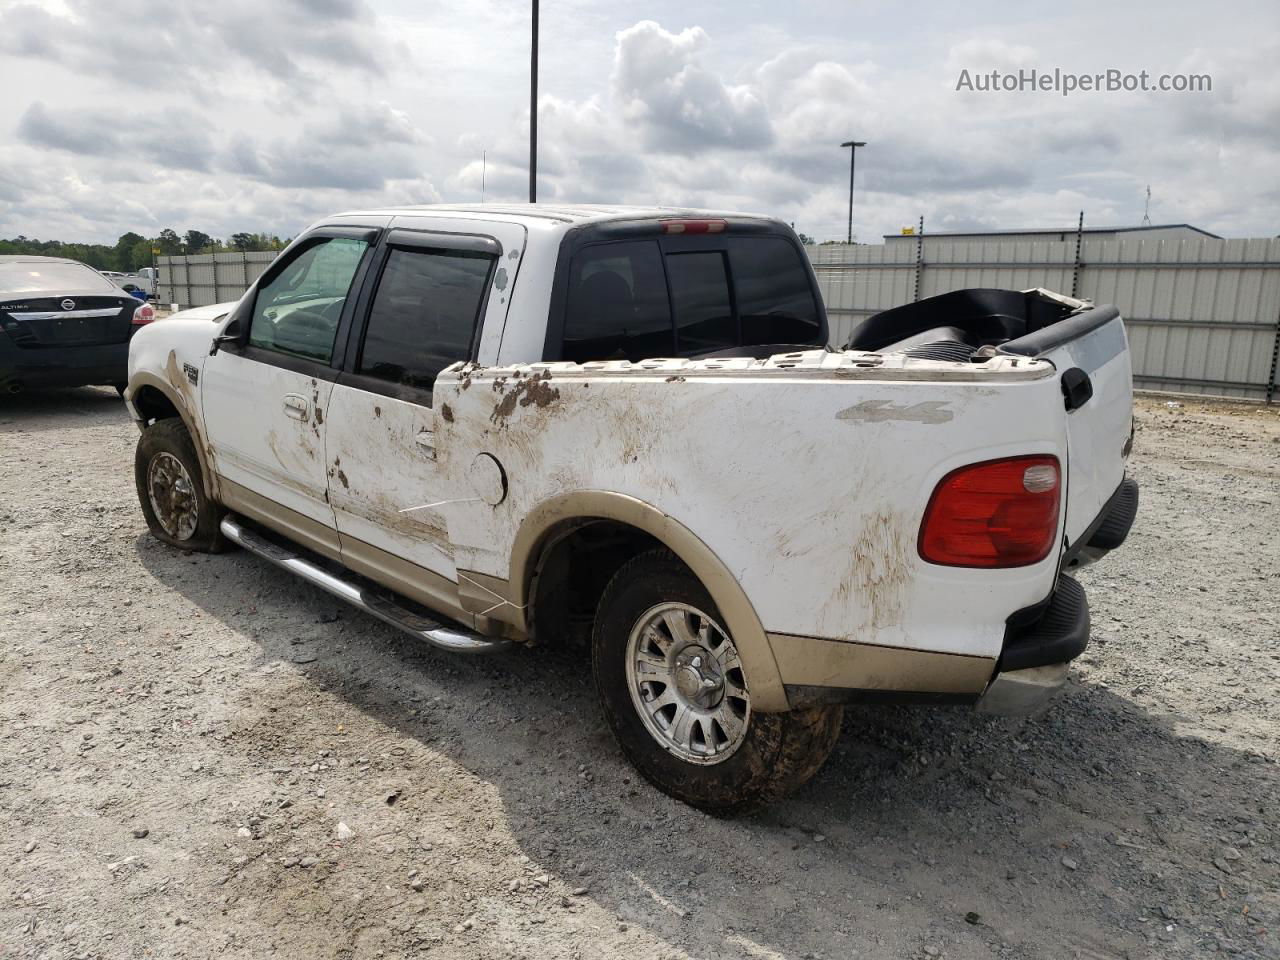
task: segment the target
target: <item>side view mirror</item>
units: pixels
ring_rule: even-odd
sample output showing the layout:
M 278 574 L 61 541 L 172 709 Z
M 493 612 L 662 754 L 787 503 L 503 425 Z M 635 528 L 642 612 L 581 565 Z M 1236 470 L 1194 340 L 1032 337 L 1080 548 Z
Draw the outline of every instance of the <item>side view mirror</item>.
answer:
M 209 356 L 214 356 L 223 345 L 238 343 L 240 336 L 240 324 L 238 319 L 232 321 L 224 330 L 224 331 L 213 339 L 209 353 Z

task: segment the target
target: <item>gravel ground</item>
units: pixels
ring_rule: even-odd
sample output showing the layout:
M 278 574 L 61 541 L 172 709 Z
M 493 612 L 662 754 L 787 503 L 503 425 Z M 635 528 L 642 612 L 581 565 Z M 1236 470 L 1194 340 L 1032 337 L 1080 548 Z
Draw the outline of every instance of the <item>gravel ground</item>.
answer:
M 1143 510 L 1126 547 L 1084 574 L 1094 613 L 1094 640 L 1065 692 L 1043 716 L 1027 721 L 984 718 L 962 709 L 851 708 L 834 758 L 800 795 L 747 819 L 717 821 L 657 794 L 621 760 L 595 706 L 586 659 L 572 651 L 515 652 L 496 659 L 462 659 L 429 650 L 244 553 L 188 557 L 149 538 L 134 498 L 131 463 L 136 434 L 113 392 L 89 389 L 0 400 L 0 957 L 155 957 L 772 958 L 1280 957 L 1280 637 L 1280 410 L 1142 400 L 1134 471 L 1143 486 Z

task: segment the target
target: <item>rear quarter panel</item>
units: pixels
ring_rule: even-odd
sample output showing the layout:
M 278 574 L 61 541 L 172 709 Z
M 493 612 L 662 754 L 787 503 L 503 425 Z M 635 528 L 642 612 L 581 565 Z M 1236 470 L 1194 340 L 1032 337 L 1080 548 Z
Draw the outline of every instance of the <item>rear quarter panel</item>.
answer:
M 794 371 L 788 376 L 682 375 L 678 372 L 566 373 L 547 369 L 533 378 L 526 372 L 481 371 L 437 381 L 436 401 L 442 411 L 437 448 L 452 502 L 443 506 L 458 567 L 505 579 L 520 523 L 538 504 L 572 491 L 609 490 L 649 503 L 693 531 L 736 576 L 767 632 L 993 657 L 998 655 L 1008 614 L 1045 598 L 1056 578 L 1057 551 L 1040 564 L 1015 570 L 967 570 L 926 565 L 916 552 L 920 523 L 930 494 L 942 475 L 963 464 L 1019 454 L 1050 453 L 1067 462 L 1062 400 L 1055 378 L 1000 382 L 846 380 Z M 480 452 L 496 457 L 505 472 L 509 493 L 496 508 L 478 500 L 467 477 L 473 458 Z

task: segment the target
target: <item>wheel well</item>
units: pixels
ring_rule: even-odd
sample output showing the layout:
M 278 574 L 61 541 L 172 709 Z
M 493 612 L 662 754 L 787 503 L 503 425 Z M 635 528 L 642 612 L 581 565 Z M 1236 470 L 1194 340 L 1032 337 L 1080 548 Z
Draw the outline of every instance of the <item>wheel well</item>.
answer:
M 178 417 L 180 416 L 178 409 L 162 391 L 152 386 L 143 386 L 134 395 L 132 401 L 135 409 L 147 425 L 160 420 Z
M 613 520 L 581 518 L 560 524 L 546 535 L 533 572 L 528 594 L 530 601 L 530 640 L 534 643 L 549 644 L 569 640 L 575 643 L 588 643 L 599 601 L 607 584 L 621 566 L 638 553 L 665 546 L 657 538 L 635 527 Z

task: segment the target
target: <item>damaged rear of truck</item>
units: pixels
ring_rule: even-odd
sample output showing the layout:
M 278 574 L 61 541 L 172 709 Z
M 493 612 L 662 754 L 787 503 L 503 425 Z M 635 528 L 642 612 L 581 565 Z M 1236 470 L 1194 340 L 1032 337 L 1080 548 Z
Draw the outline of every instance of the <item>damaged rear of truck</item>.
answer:
M 436 433 L 444 472 L 466 476 L 471 463 L 449 463 L 455 452 L 469 461 L 479 449 L 502 466 L 502 502 L 462 498 L 444 508 L 458 570 L 506 581 L 527 601 L 534 571 L 514 566 L 531 515 L 564 516 L 564 528 L 578 531 L 606 501 L 616 501 L 614 513 L 654 511 L 653 524 L 682 532 L 724 568 L 726 596 L 716 597 L 740 652 L 750 648 L 752 701 L 761 711 L 879 698 L 982 703 L 1004 711 L 1029 709 L 1057 684 L 1088 639 L 1088 604 L 1068 572 L 1116 545 L 1097 534 L 1112 513 L 1124 525 L 1135 487 L 1123 479 L 1132 430 L 1129 364 L 1123 327 L 1114 309 L 1058 304 L 1065 319 L 972 361 L 915 358 L 907 351 L 802 352 L 771 357 L 462 368 L 442 375 L 435 390 L 452 415 Z M 526 630 L 522 602 L 490 612 Z M 566 582 L 585 583 L 590 571 L 563 570 Z
M 1124 327 L 1116 311 L 1042 292 L 967 292 L 950 302 L 917 304 L 887 326 L 898 339 L 880 350 L 804 351 L 770 357 L 457 368 L 442 376 L 435 389 L 451 416 L 436 435 L 446 473 L 465 475 L 478 449 L 502 467 L 491 496 L 444 505 L 455 560 L 462 580 L 502 587 L 477 596 L 488 614 L 525 633 L 558 635 L 575 622 L 595 628 L 597 678 L 624 747 L 634 742 L 621 688 L 609 695 L 610 676 L 631 674 L 626 692 L 649 735 L 678 760 L 721 763 L 734 745 L 734 727 L 712 711 L 703 731 L 696 692 L 706 685 L 723 705 L 726 678 L 707 642 L 689 644 L 709 667 L 676 665 L 669 652 L 684 641 L 679 630 L 658 627 L 646 661 L 643 642 L 608 634 L 609 585 L 636 551 L 636 530 L 667 551 L 705 588 L 710 609 L 694 606 L 693 623 L 729 639 L 744 683 L 739 716 L 787 711 L 827 731 L 840 703 L 877 701 L 976 704 L 984 711 L 1013 714 L 1034 712 L 1058 688 L 1089 639 L 1089 613 L 1084 591 L 1069 573 L 1122 543 L 1134 518 L 1138 489 L 1124 474 L 1132 442 L 1131 376 Z M 706 806 L 708 795 L 645 745 L 627 751 L 652 780 Z M 988 321 L 1002 313 L 1002 337 L 983 332 L 966 309 Z M 622 623 L 641 624 L 644 611 L 628 607 Z
M 811 777 L 836 742 L 843 703 L 884 701 L 971 704 L 994 713 L 1029 713 L 1045 703 L 1089 640 L 1088 602 L 1071 572 L 1123 543 L 1137 510 L 1137 488 L 1124 474 L 1132 443 L 1131 372 L 1124 327 L 1116 310 L 1044 291 L 963 290 L 872 316 L 841 349 L 831 349 L 814 277 L 790 228 L 766 218 L 630 208 L 428 208 L 339 215 L 304 233 L 218 326 L 176 320 L 136 338 L 127 398 L 143 432 L 136 465 L 140 502 L 155 535 L 182 548 L 218 550 L 229 540 L 439 647 L 470 653 L 581 637 L 607 722 L 632 763 L 663 791 L 720 814 L 775 798 Z

